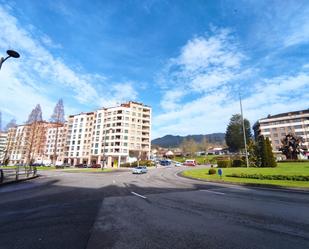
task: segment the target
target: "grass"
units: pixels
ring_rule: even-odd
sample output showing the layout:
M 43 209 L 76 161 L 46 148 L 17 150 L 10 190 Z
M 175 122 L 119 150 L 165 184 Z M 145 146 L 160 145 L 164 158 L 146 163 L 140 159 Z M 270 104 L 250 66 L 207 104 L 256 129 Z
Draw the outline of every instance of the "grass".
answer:
M 275 168 L 226 168 L 222 169 L 223 171 L 223 175 L 221 179 L 218 175 L 209 175 L 208 172 L 209 168 L 205 169 L 199 169 L 187 170 L 182 173 L 183 177 L 184 176 L 200 179 L 203 179 L 211 181 L 218 181 L 234 183 L 241 183 L 262 184 L 279 186 L 286 187 L 296 187 L 309 188 L 309 181 L 301 181 L 279 180 L 264 180 L 256 179 L 240 178 L 228 177 L 226 176 L 234 173 L 239 174 L 239 173 L 252 174 L 275 175 L 300 175 L 309 176 L 309 162 L 305 163 L 278 163 L 278 166 Z

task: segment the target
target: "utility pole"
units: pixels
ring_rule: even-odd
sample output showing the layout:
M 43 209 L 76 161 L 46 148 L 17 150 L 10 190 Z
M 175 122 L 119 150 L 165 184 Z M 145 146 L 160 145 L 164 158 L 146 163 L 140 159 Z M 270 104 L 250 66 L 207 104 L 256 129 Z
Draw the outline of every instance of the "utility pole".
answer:
M 249 166 L 249 161 L 248 159 L 247 144 L 245 130 L 244 120 L 243 115 L 243 111 L 241 97 L 240 92 L 239 94 L 240 106 L 241 111 L 242 127 L 243 131 L 244 143 L 245 149 L 246 165 L 248 169 Z

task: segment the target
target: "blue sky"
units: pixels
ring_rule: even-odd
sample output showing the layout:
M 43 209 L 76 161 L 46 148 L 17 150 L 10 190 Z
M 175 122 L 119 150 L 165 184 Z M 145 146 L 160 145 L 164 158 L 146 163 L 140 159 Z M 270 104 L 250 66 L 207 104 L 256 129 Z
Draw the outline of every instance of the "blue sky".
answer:
M 0 54 L 4 56 L 7 49 L 14 49 L 21 53 L 21 58 L 6 61 L 0 73 L 0 107 L 4 124 L 14 117 L 19 123 L 23 123 L 34 106 L 38 103 L 42 105 L 44 119 L 48 119 L 58 99 L 63 98 L 67 115 L 115 105 L 129 100 L 133 100 L 153 106 L 153 138 L 169 134 L 179 135 L 224 132 L 231 115 L 239 112 L 238 91 L 242 94 L 245 116 L 253 124 L 256 120 L 270 114 L 309 108 L 309 2 L 305 0 L 283 1 L 179 1 L 87 1 L 83 0 L 67 1 L 54 0 L 10 1 L 0 0 Z

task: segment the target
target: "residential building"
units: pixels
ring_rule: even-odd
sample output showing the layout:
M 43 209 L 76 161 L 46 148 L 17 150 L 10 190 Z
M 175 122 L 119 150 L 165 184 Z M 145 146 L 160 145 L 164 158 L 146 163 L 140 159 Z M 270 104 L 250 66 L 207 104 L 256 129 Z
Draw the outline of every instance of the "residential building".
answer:
M 7 152 L 5 157 L 9 159 L 9 164 L 24 164 L 29 162 L 36 163 L 43 163 L 45 159 L 49 156 L 45 155 L 46 145 L 49 145 L 47 136 L 49 128 L 55 127 L 56 124 L 43 121 L 35 122 L 31 124 L 20 125 L 9 129 L 7 139 L 7 143 L 6 148 Z
M 5 153 L 5 149 L 7 141 L 7 134 L 8 136 L 7 132 L 0 132 L 0 163 L 2 164 L 4 161 Z
M 254 126 L 254 130 L 256 135 L 260 134 L 270 139 L 272 146 L 274 152 L 278 152 L 281 145 L 281 141 L 288 133 L 292 133 L 303 138 L 304 142 L 303 145 L 309 150 L 309 109 L 305 109 L 307 110 L 302 110 L 298 111 L 283 113 L 275 115 L 268 115 L 268 117 L 259 120 Z
M 69 116 L 66 149 L 64 158 L 64 162 L 74 165 L 77 164 L 103 164 L 109 167 L 118 166 L 122 163 L 129 162 L 133 157 L 138 158 L 145 159 L 150 157 L 151 117 L 151 108 L 140 103 L 130 101 L 119 106 L 108 108 L 103 108 L 93 112 L 76 114 Z
M 8 152 L 7 155 L 11 164 L 31 162 L 49 164 L 55 162 L 57 164 L 68 163 L 72 165 L 81 164 L 103 164 L 108 167 L 116 166 L 120 166 L 121 163 L 132 162 L 133 160 L 150 158 L 151 117 L 151 108 L 140 103 L 130 101 L 115 107 L 108 108 L 104 108 L 91 112 L 77 114 L 69 116 L 65 125 L 42 121 L 31 124 L 20 125 L 9 129 L 8 136 L 8 141 L 6 147 Z

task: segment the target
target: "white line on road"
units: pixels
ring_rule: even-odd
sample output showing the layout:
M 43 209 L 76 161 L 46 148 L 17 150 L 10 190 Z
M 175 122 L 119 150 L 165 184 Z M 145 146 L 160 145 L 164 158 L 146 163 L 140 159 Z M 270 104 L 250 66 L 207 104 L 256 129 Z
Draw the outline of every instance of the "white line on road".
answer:
M 113 180 L 113 184 L 117 183 L 115 182 L 117 181 Z
M 199 190 L 202 191 L 203 191 L 212 193 L 221 195 L 225 195 L 225 193 L 215 191 L 203 189 Z
M 132 191 L 131 193 L 134 195 L 135 195 L 144 199 L 146 199 L 148 198 L 144 196 L 139 194 Z

